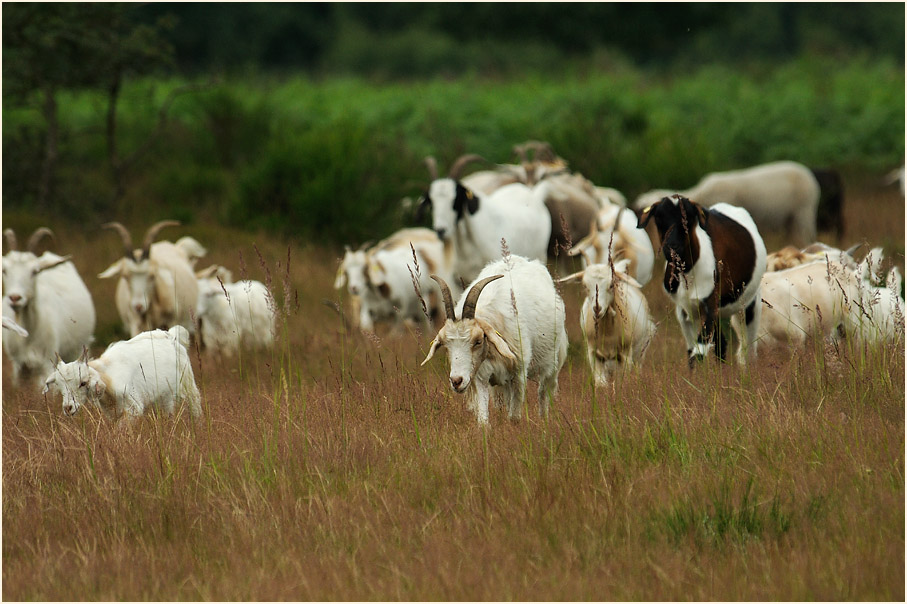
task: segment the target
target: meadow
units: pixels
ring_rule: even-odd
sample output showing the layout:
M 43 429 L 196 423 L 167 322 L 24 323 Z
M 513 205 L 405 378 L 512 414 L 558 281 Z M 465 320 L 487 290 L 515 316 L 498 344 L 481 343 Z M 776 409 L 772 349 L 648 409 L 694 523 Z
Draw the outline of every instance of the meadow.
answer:
M 420 368 L 433 334 L 412 330 L 397 338 L 349 333 L 324 298 L 348 307 L 344 294 L 331 289 L 340 249 L 264 232 L 197 223 L 163 232 L 168 237 L 190 234 L 209 248 L 209 260 L 269 284 L 280 306 L 278 343 L 270 353 L 249 353 L 223 363 L 193 348 L 193 365 L 205 408 L 202 418 L 146 416 L 129 429 L 85 408 L 72 418 L 61 415 L 60 401 L 11 386 L 8 358 L 3 360 L 3 540 L 2 597 L 11 600 L 904 600 L 904 352 L 902 344 L 870 349 L 814 343 L 804 350 L 765 350 L 751 367 L 721 366 L 713 360 L 688 370 L 682 338 L 658 278 L 645 287 L 659 330 L 641 369 L 619 379 L 613 392 L 592 390 L 578 325 L 580 291 L 565 286 L 570 353 L 560 377 L 560 393 L 547 420 L 538 418 L 533 387 L 520 423 L 509 423 L 503 411 L 492 411 L 490 428 L 483 431 L 448 384 L 444 355 Z M 45 223 L 57 232 L 56 252 L 70 254 L 93 294 L 99 317 L 95 354 L 120 335 L 113 297 L 115 284 L 95 277 L 120 254 L 116 235 L 90 227 L 80 231 L 30 213 L 4 211 L 4 226 L 23 231 Z M 884 248 L 904 270 L 904 199 L 869 175 L 846 182 L 847 246 L 861 240 Z M 782 243 L 769 235 L 770 250 Z

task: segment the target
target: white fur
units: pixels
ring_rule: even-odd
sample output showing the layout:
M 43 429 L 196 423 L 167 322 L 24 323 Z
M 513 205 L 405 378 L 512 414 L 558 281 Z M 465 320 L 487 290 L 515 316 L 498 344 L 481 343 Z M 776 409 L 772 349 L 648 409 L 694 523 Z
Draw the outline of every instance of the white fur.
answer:
M 83 348 L 92 344 L 96 319 L 95 310 L 90 293 L 72 263 L 66 259 L 47 251 L 38 258 L 32 252 L 10 251 L 2 259 L 4 296 L 3 301 L 4 326 L 10 319 L 23 328 L 28 335 L 7 329 L 3 331 L 3 348 L 12 361 L 14 383 L 18 384 L 23 377 L 40 381 L 53 366 L 55 353 L 68 360 L 77 358 Z
M 514 420 L 519 418 L 524 400 L 527 379 L 538 380 L 539 414 L 546 417 L 549 405 L 557 391 L 557 376 L 566 358 L 567 348 L 564 303 L 556 291 L 549 273 L 540 262 L 517 256 L 511 256 L 487 265 L 464 292 L 455 308 L 459 320 L 450 316 L 433 341 L 423 365 L 431 358 L 438 347 L 445 346 L 449 354 L 451 386 L 458 392 L 466 394 L 468 407 L 475 410 L 479 424 L 488 424 L 488 404 L 493 387 Z M 479 296 L 474 319 L 462 319 L 462 311 L 469 291 L 476 282 L 493 275 L 505 276 L 488 284 Z M 483 343 L 475 347 L 476 337 Z M 495 355 L 492 346 L 500 353 Z
M 183 236 L 175 242 L 175 246 L 181 250 L 189 262 L 190 266 L 194 268 L 198 260 L 207 254 L 207 250 L 196 240 L 189 236 Z
M 188 333 L 182 326 L 176 326 L 167 331 L 156 330 L 141 333 L 129 340 L 114 343 L 97 359 L 89 361 L 84 357 L 69 363 L 59 362 L 45 381 L 44 393 L 54 390 L 62 395 L 64 413 L 73 416 L 83 404 L 101 408 L 117 417 L 124 414 L 130 418 L 141 416 L 146 409 L 153 406 L 168 414 L 172 413 L 176 403 L 186 402 L 193 417 L 201 414 L 200 397 L 187 351 Z
M 721 202 L 745 208 L 762 232 L 783 232 L 789 228 L 788 236 L 795 244 L 803 246 L 816 239 L 816 217 L 820 194 L 819 185 L 811 171 L 801 164 L 789 161 L 780 161 L 740 170 L 712 173 L 703 177 L 697 185 L 685 191 L 665 190 L 650 191 L 638 197 L 634 204 L 635 209 L 642 210 L 661 198 L 677 192 L 705 207 L 711 207 Z
M 617 206 L 611 206 L 600 210 L 595 226 L 588 235 L 577 243 L 567 254 L 573 256 L 581 253 L 584 266 L 607 263 L 611 259 L 615 260 L 625 258 L 630 259 L 628 274 L 643 286 L 651 280 L 654 268 L 655 253 L 648 235 L 644 230 L 636 228 L 637 219 L 633 212 Z
M 199 295 L 197 307 L 201 341 L 208 348 L 229 358 L 234 356 L 243 345 L 263 349 L 273 346 L 275 324 L 274 301 L 265 285 L 258 281 L 244 280 L 234 283 L 229 275 L 220 275 L 215 274 L 198 279 Z

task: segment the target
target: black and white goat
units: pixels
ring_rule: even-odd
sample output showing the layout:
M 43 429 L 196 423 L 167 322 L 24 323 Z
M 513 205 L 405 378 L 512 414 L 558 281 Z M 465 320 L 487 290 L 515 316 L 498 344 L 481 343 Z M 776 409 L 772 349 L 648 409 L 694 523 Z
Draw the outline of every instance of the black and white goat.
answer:
M 637 226 L 644 229 L 654 217 L 666 263 L 663 286 L 675 305 L 675 312 L 686 342 L 691 364 L 695 358 L 704 358 L 714 343 L 716 356 L 725 360 L 727 343 L 719 324 L 721 319 L 730 318 L 739 337 L 738 362 L 745 363 L 747 356 L 755 354 L 757 332 L 761 315 L 760 284 L 766 265 L 766 248 L 754 222 L 746 210 L 722 202 L 707 209 L 681 195 L 676 194 L 662 199 L 643 211 Z M 745 326 L 740 323 L 740 311 L 745 311 Z M 697 323 L 704 319 L 704 326 L 700 332 Z

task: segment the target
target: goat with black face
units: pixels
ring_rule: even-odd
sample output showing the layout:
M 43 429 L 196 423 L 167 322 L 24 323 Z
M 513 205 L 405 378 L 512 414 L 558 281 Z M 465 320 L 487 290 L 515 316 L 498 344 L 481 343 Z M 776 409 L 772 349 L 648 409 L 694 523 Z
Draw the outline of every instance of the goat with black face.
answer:
M 722 360 L 726 359 L 727 342 L 720 328 L 720 320 L 729 318 L 740 339 L 740 346 L 737 352 L 738 362 L 743 363 L 756 352 L 756 336 L 761 315 L 760 282 L 766 266 L 766 248 L 757 228 L 747 210 L 721 202 L 706 209 L 684 196 L 675 194 L 664 198 L 645 209 L 639 218 L 638 227 L 645 228 L 654 218 L 666 264 L 663 283 L 665 291 L 675 304 L 675 313 L 684 336 L 690 361 L 704 358 L 715 344 L 715 354 Z

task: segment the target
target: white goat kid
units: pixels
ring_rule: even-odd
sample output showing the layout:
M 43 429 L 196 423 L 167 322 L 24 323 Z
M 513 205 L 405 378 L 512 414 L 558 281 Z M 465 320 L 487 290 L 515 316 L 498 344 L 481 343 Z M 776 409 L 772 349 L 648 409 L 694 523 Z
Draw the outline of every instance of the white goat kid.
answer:
M 467 394 L 467 406 L 475 411 L 479 425 L 488 425 L 488 406 L 492 386 L 497 389 L 500 399 L 508 408 L 511 420 L 519 419 L 525 396 L 527 378 L 537 380 L 539 413 L 545 417 L 558 387 L 557 376 L 566 358 L 567 348 L 564 303 L 556 291 L 549 273 L 540 262 L 516 256 L 510 256 L 486 266 L 460 299 L 455 309 L 450 290 L 444 281 L 433 276 L 441 287 L 447 319 L 432 342 L 422 366 L 426 364 L 440 347 L 446 347 L 449 355 L 449 382 L 454 391 Z
M 243 345 L 255 349 L 267 349 L 273 345 L 275 325 L 274 301 L 266 286 L 259 281 L 243 280 L 234 283 L 230 271 L 218 265 L 213 265 L 197 273 L 199 293 L 197 312 L 200 339 L 203 346 L 231 359 Z
M 607 264 L 590 264 L 584 270 L 559 280 L 560 284 L 581 280 L 586 290 L 586 297 L 581 307 L 580 322 L 586 346 L 587 361 L 592 372 L 596 386 L 606 386 L 613 383 L 614 376 L 622 368 L 629 368 L 642 361 L 649 344 L 654 336 L 656 328 L 640 284 L 628 274 L 630 261 L 626 259 L 614 263 L 613 269 Z
M 488 263 L 503 257 L 502 240 L 506 242 L 511 254 L 524 256 L 545 262 L 552 226 L 550 214 L 544 202 L 549 186 L 544 182 L 533 188 L 521 183 L 508 184 L 487 195 L 475 192 L 463 185 L 459 177 L 464 165 L 478 156 L 464 156 L 452 167 L 448 177 L 440 179 L 434 161 L 427 162 L 433 180 L 423 199 L 421 207 L 431 207 L 433 228 L 445 245 L 446 254 L 452 258 L 453 273 L 464 280 L 471 279 Z
M 133 249 L 131 236 L 126 228 L 118 222 L 107 223 L 102 227 L 116 230 L 122 237 L 124 256 L 99 275 L 101 279 L 119 277 L 115 297 L 117 309 L 127 331 L 133 336 L 147 330 L 182 325 L 191 333 L 194 329 L 194 318 L 198 296 L 197 282 L 185 250 L 170 242 L 162 241 L 152 244 L 159 230 L 167 226 L 180 225 L 178 221 L 160 221 L 148 229 L 141 249 Z
M 183 326 L 176 326 L 167 331 L 156 330 L 141 333 L 129 340 L 113 343 L 98 359 L 88 360 L 86 353 L 71 363 L 59 362 L 45 381 L 44 392 L 56 391 L 62 395 L 62 409 L 65 414 L 73 415 L 84 405 L 94 406 L 117 418 L 123 415 L 130 419 L 140 416 L 150 407 L 155 407 L 168 414 L 172 414 L 177 403 L 186 402 L 193 417 L 201 414 L 200 397 L 186 348 L 189 335 Z
M 25 380 L 38 380 L 38 384 L 52 367 L 56 353 L 65 359 L 75 359 L 93 340 L 96 317 L 91 295 L 69 258 L 46 252 L 38 258 L 34 252 L 43 235 L 53 235 L 49 229 L 42 227 L 32 235 L 27 244 L 28 251 L 18 251 L 14 232 L 10 228 L 3 232 L 10 250 L 2 259 L 3 285 L 3 324 L 10 327 L 3 331 L 3 348 L 12 361 L 14 383 L 18 384 Z M 18 325 L 26 334 L 16 330 L 12 324 Z

